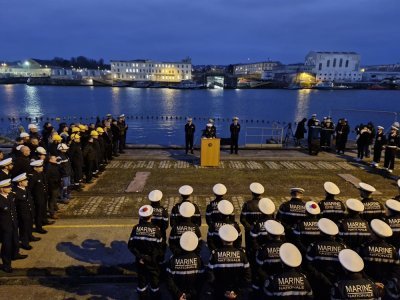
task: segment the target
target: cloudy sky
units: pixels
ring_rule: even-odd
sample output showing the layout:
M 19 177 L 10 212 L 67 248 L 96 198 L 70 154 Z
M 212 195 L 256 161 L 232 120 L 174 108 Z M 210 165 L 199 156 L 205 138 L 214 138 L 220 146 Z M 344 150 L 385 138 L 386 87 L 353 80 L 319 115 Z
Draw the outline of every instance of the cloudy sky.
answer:
M 142 58 L 175 61 L 190 56 L 194 64 L 224 64 L 271 59 L 287 63 L 303 62 L 305 55 L 311 50 L 322 51 L 355 51 L 361 54 L 363 64 L 400 63 L 400 0 L 394 0 L 36 0 L 0 0 L 0 60 L 18 60 L 31 57 L 44 59 L 58 56 L 67 58 L 80 55 L 98 59 L 135 59 Z

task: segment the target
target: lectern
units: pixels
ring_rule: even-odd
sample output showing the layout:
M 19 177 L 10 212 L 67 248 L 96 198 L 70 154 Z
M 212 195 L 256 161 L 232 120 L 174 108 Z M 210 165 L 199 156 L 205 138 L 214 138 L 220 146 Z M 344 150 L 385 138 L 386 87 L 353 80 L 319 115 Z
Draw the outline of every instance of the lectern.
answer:
M 219 166 L 220 158 L 220 139 L 218 138 L 209 139 L 205 138 L 201 138 L 201 166 L 204 167 L 208 167 L 210 166 L 217 167 Z

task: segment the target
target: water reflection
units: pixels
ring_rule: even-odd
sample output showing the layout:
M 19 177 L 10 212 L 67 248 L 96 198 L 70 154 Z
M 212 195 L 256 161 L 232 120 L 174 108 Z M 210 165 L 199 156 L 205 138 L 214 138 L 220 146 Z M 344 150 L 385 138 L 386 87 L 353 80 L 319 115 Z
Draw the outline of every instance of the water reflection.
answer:
M 38 87 L 25 85 L 25 96 L 26 102 L 25 107 L 25 111 L 29 117 L 33 118 L 42 116 L 43 112 L 42 110 L 40 98 L 38 94 Z
M 297 103 L 295 111 L 294 119 L 295 123 L 300 121 L 305 117 L 307 118 L 308 114 L 309 116 L 310 96 L 311 90 L 309 89 L 301 89 L 297 91 Z
M 162 99 L 161 104 L 165 113 L 167 114 L 171 114 L 174 110 L 175 106 L 174 105 L 176 95 L 178 91 L 173 89 L 168 89 L 164 88 L 166 89 L 162 89 L 161 94 L 162 92 Z

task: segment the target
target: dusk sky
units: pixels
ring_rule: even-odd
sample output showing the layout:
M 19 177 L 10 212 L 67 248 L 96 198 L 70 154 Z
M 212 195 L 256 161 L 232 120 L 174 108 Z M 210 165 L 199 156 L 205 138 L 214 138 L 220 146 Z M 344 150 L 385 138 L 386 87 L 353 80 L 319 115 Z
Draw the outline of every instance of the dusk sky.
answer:
M 107 62 L 111 59 L 136 59 L 140 58 L 169 61 L 176 61 L 189 56 L 194 64 L 223 64 L 260 61 L 270 59 L 287 63 L 304 62 L 304 57 L 310 50 L 321 51 L 355 51 L 361 54 L 362 64 L 400 63 L 400 0 L 201 0 L 197 1 L 185 0 L 24 0 L 0 0 L 0 60 L 10 61 L 31 58 L 51 59 L 56 56 L 67 58 L 81 55 L 96 59 L 104 58 Z

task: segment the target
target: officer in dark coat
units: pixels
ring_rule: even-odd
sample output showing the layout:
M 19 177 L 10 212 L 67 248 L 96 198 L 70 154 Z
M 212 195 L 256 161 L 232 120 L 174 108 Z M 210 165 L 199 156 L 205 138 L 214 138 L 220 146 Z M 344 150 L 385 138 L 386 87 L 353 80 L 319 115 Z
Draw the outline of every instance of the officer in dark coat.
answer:
M 330 151 L 331 149 L 331 144 L 332 136 L 335 131 L 334 124 L 331 117 L 327 117 L 321 124 L 321 148 L 322 148 L 327 151 Z
M 7 158 L 0 161 L 0 180 L 11 179 L 11 173 L 13 166 L 13 161 L 11 157 L 9 158 Z
M 170 216 L 170 224 L 171 228 L 175 225 L 180 222 L 179 216 L 180 216 L 179 208 L 182 203 L 186 202 L 190 202 L 190 197 L 193 192 L 193 188 L 192 187 L 188 185 L 184 185 L 179 188 L 179 193 L 181 196 L 181 202 L 174 205 L 171 211 Z M 196 225 L 200 227 L 201 225 L 201 216 L 200 211 L 198 205 L 193 203 L 195 210 L 194 214 L 191 218 L 191 221 Z
M 69 202 L 70 196 L 70 192 L 69 188 L 71 184 L 71 177 L 73 174 L 71 163 L 67 153 L 69 149 L 69 147 L 65 144 L 63 143 L 59 145 L 58 149 L 60 153 L 58 158 L 59 160 L 59 167 L 61 178 L 61 185 L 60 200 L 59 202 L 66 204 Z
M 290 190 L 291 195 L 291 199 L 281 204 L 278 211 L 276 218 L 279 221 L 284 225 L 286 232 L 289 232 L 294 225 L 299 221 L 306 217 L 305 204 L 302 200 L 303 195 L 305 191 L 304 189 L 295 187 Z
M 297 125 L 296 131 L 295 132 L 296 146 L 300 146 L 301 144 L 301 140 L 304 139 L 305 134 L 307 131 L 305 127 L 305 122 L 308 120 L 305 118 L 303 118 Z
M 361 212 L 361 217 L 365 220 L 369 222 L 373 219 L 379 219 L 383 218 L 385 214 L 385 210 L 382 204 L 378 201 L 373 199 L 371 194 L 377 190 L 372 186 L 368 184 L 361 182 L 359 184 L 360 195 L 362 199 L 363 200 L 361 200 L 364 205 L 364 209 L 362 213 Z
M 167 240 L 166 236 L 166 232 L 169 224 L 169 216 L 167 210 L 162 206 L 160 202 L 163 196 L 163 193 L 159 190 L 154 190 L 149 193 L 148 198 L 153 209 L 153 215 L 151 221 L 153 224 L 159 227 L 162 234 L 163 240 L 165 241 Z
M 185 140 L 186 154 L 188 154 L 189 149 L 193 155 L 194 152 L 193 151 L 193 145 L 195 129 L 195 125 L 192 122 L 192 118 L 187 118 L 187 122 L 185 125 Z
M 138 281 L 137 290 L 140 299 L 148 299 L 147 296 L 154 297 L 150 299 L 160 299 L 159 283 L 160 279 L 160 270 L 159 263 L 163 261 L 164 257 L 163 246 L 164 242 L 160 230 L 157 226 L 151 223 L 151 217 L 154 209 L 149 205 L 144 205 L 139 210 L 139 224 L 135 225 L 132 230 L 128 243 L 128 248 L 135 257 L 135 261 L 137 270 Z
M 209 227 L 216 219 L 216 217 L 219 213 L 218 208 L 218 204 L 223 198 L 227 191 L 227 189 L 225 185 L 220 183 L 213 185 L 213 192 L 215 196 L 215 199 L 211 201 L 210 202 L 207 206 L 206 209 L 206 222 Z
M 202 138 L 216 138 L 216 132 L 217 131 L 213 130 L 213 125 L 212 123 L 208 123 L 205 130 L 203 130 Z
M 345 202 L 349 213 L 343 219 L 338 222 L 339 231 L 339 235 L 347 246 L 353 249 L 355 249 L 361 244 L 369 239 L 371 235 L 371 231 L 368 222 L 360 217 L 360 215 L 364 209 L 364 204 L 360 201 L 356 199 L 349 199 Z
M 14 195 L 12 192 L 11 179 L 7 179 L 0 181 L 0 240 L 2 245 L 0 254 L 3 264 L 2 268 L 4 272 L 10 273 L 12 272 L 11 261 L 18 259 L 23 259 L 27 257 L 27 255 L 21 255 L 19 252 L 19 247 L 18 224 L 16 208 L 14 202 Z
M 279 255 L 279 251 L 280 247 L 285 241 L 285 235 L 284 228 L 282 224 L 274 220 L 267 220 L 264 224 L 265 229 L 268 234 L 268 240 L 257 250 L 256 255 L 256 265 L 252 268 L 256 269 L 256 277 L 252 277 L 253 299 L 263 299 L 263 286 L 266 279 L 271 276 L 278 273 L 282 272 L 282 264 Z
M 44 228 L 43 230 L 43 225 L 55 223 L 47 220 L 47 199 L 48 195 L 46 177 L 43 171 L 43 161 L 41 160 L 31 161 L 31 166 L 33 167 L 33 171 L 29 175 L 29 191 L 32 196 L 35 208 L 35 231 L 41 234 L 48 233 Z
M 385 202 L 385 205 L 387 209 L 387 213 L 383 220 L 391 227 L 393 234 L 391 237 L 387 238 L 387 241 L 398 249 L 400 248 L 400 202 L 392 199 L 390 199 Z
M 374 147 L 374 151 L 373 162 L 370 164 L 374 167 L 378 167 L 381 159 L 381 155 L 383 148 L 386 144 L 387 143 L 386 138 L 386 136 L 384 132 L 384 127 L 380 126 L 377 126 L 378 131 L 377 132 L 375 138 Z
M 92 144 L 94 151 L 94 157 L 93 168 L 92 172 L 94 177 L 98 177 L 99 168 L 100 164 L 101 156 L 101 150 L 100 145 L 98 141 L 98 137 L 99 135 L 97 131 L 96 130 L 92 130 L 90 134 L 91 137 L 93 141 Z
M 88 142 L 84 148 L 82 153 L 83 155 L 85 170 L 85 177 L 86 183 L 92 183 L 92 179 L 94 174 L 95 174 L 95 168 L 96 160 L 97 156 L 96 151 L 93 145 L 93 139 L 91 136 L 88 141 Z
M 219 229 L 219 235 L 223 243 L 222 247 L 212 251 L 211 254 L 208 266 L 208 277 L 213 289 L 213 299 L 217 300 L 224 299 L 241 299 L 242 292 L 249 286 L 251 276 L 250 267 L 244 250 L 238 249 L 233 246 L 233 242 L 238 239 L 238 232 L 232 225 L 226 224 Z
M 336 200 L 335 197 L 336 195 L 340 194 L 340 190 L 337 185 L 332 182 L 325 182 L 324 185 L 325 195 L 325 199 L 320 201 L 318 204 L 321 210 L 321 217 L 327 218 L 335 222 L 343 218 L 346 210 L 345 206 L 340 200 Z
M 50 218 L 55 219 L 60 218 L 56 215 L 57 207 L 57 200 L 60 195 L 61 185 L 61 176 L 59 164 L 56 156 L 50 156 L 49 161 L 46 172 L 45 171 L 47 185 L 48 197 L 48 209 Z
M 395 126 L 392 126 L 387 138 L 387 143 L 385 147 L 385 152 L 384 167 L 389 173 L 393 172 L 394 168 L 396 152 L 400 144 L 400 138 L 398 133 L 399 129 Z
M 193 232 L 189 231 L 182 234 L 179 242 L 181 250 L 170 258 L 167 264 L 166 273 L 167 274 L 166 281 L 168 289 L 171 295 L 172 299 L 176 300 L 187 299 L 200 300 L 200 294 L 204 281 L 205 272 L 203 263 L 201 258 L 195 251 L 198 246 L 198 236 Z
M 321 232 L 321 235 L 319 239 L 309 245 L 306 254 L 308 264 L 305 264 L 316 299 L 329 299 L 330 288 L 338 276 L 342 275 L 342 269 L 338 257 L 340 251 L 348 247 L 336 238 L 339 232 L 338 226 L 331 220 L 326 218 L 321 218 L 318 222 L 318 227 Z
M 336 134 L 336 150 L 338 154 L 344 154 L 345 148 L 346 150 L 346 145 L 350 131 L 350 128 L 346 119 L 342 118 L 343 119 L 340 119 L 337 125 L 335 130 Z
M 238 122 L 239 118 L 238 117 L 234 117 L 233 119 L 233 123 L 230 126 L 230 132 L 231 134 L 230 141 L 231 146 L 230 149 L 232 155 L 234 150 L 236 155 L 237 153 L 238 155 L 238 143 L 239 139 L 240 125 Z
M 266 296 L 272 299 L 288 299 L 292 300 L 301 299 L 314 299 L 310 283 L 305 275 L 298 269 L 302 262 L 302 257 L 300 252 L 296 247 L 296 246 L 290 243 L 284 243 L 279 250 L 279 255 L 283 265 L 283 271 L 273 275 L 265 281 L 264 290 Z
M 117 122 L 117 126 L 119 127 L 120 136 L 119 137 L 119 153 L 124 153 L 124 151 L 123 151 L 125 148 L 126 138 L 128 127 L 126 124 L 125 119 L 125 115 L 123 114 L 121 115 L 120 115 Z
M 103 171 L 107 162 L 107 158 L 106 154 L 104 136 L 104 130 L 102 127 L 98 127 L 96 130 L 98 133 L 98 142 L 100 149 L 99 166 L 99 170 L 102 171 Z
M 172 226 L 169 238 L 169 248 L 173 254 L 177 254 L 180 250 L 179 242 L 180 238 L 184 232 L 190 231 L 195 233 L 199 240 L 198 247 L 196 251 L 200 255 L 201 245 L 201 236 L 200 227 L 192 222 L 192 218 L 195 212 L 195 206 L 190 202 L 187 201 L 182 203 L 179 207 L 179 215 L 176 224 Z
M 41 239 L 33 236 L 34 208 L 34 204 L 32 198 L 28 189 L 28 178 L 25 172 L 17 176 L 12 180 L 15 184 L 15 188 L 12 190 L 15 194 L 15 202 L 18 218 L 19 236 L 21 243 L 21 248 L 27 250 L 33 249 L 30 245 L 30 241 L 37 241 Z
M 385 281 L 389 279 L 390 274 L 393 272 L 394 268 L 400 264 L 398 250 L 397 248 L 389 243 L 385 240 L 393 235 L 392 230 L 388 224 L 381 220 L 373 219 L 371 222 L 371 228 L 374 234 L 372 235 L 370 240 L 360 246 L 358 253 L 359 253 L 365 263 L 365 270 L 366 274 L 377 282 L 385 283 Z
M 210 251 L 214 250 L 223 246 L 222 241 L 219 236 L 219 229 L 224 225 L 229 224 L 235 227 L 238 233 L 238 237 L 237 240 L 233 241 L 233 246 L 237 248 L 241 248 L 242 244 L 242 235 L 241 230 L 238 224 L 234 219 L 234 213 L 233 215 L 234 209 L 233 204 L 227 200 L 222 200 L 217 204 L 217 209 L 218 213 L 214 215 L 214 221 L 210 224 L 208 228 L 207 239 L 207 245 Z
M 251 249 L 251 239 L 250 232 L 253 226 L 258 220 L 261 217 L 262 213 L 259 208 L 258 204 L 261 198 L 261 196 L 265 190 L 263 186 L 260 183 L 252 182 L 249 187 L 252 194 L 252 199 L 247 201 L 243 204 L 240 217 L 240 221 L 244 228 L 245 232 L 245 242 L 247 252 Z
M 113 135 L 111 130 L 111 126 L 110 122 L 106 121 L 105 124 L 103 138 L 105 145 L 105 150 L 106 160 L 110 161 L 113 157 L 112 158 L 113 150 L 113 144 L 112 146 Z
M 339 277 L 338 282 L 335 282 L 331 290 L 331 299 L 381 299 L 381 293 L 376 284 L 366 277 L 363 273 L 364 263 L 361 257 L 354 251 L 350 249 L 342 249 L 339 254 L 339 260 L 346 275 Z
M 30 157 L 31 151 L 30 153 L 30 148 L 26 146 L 22 146 L 20 150 L 20 154 L 19 156 L 15 158 L 11 172 L 11 177 L 13 178 L 23 173 L 29 173 L 31 168 L 30 167 Z
M 76 134 L 71 135 L 72 143 L 71 141 L 70 147 L 67 153 L 70 159 L 73 172 L 73 180 L 75 189 L 79 190 L 83 177 L 83 163 L 84 165 L 83 153 L 80 142 L 80 135 L 76 133 Z

